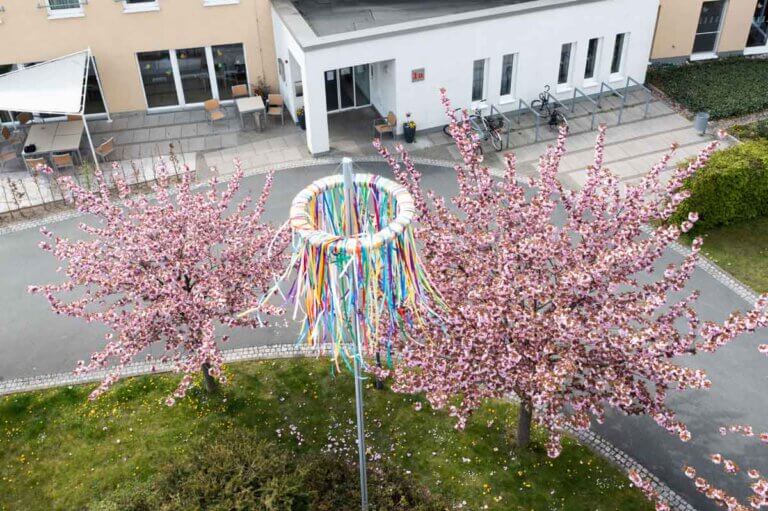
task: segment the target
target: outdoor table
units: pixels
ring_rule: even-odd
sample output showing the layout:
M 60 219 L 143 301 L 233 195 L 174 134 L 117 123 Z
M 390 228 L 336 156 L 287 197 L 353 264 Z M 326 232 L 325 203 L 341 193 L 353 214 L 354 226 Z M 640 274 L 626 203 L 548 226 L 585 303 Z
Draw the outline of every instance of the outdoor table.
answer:
M 257 95 L 251 97 L 247 97 L 236 99 L 236 106 L 239 114 L 241 125 L 244 128 L 243 114 L 250 113 L 254 113 L 260 129 L 263 131 L 266 123 L 266 109 L 261 96 Z M 263 123 L 262 120 L 262 115 L 263 117 Z
M 77 153 L 79 162 L 82 162 L 82 156 L 79 148 L 84 130 L 84 120 L 75 120 L 40 124 L 36 124 L 30 127 L 25 143 L 25 147 L 33 144 L 37 147 L 34 152 L 24 152 L 24 156 L 43 155 L 49 156 L 53 153 Z

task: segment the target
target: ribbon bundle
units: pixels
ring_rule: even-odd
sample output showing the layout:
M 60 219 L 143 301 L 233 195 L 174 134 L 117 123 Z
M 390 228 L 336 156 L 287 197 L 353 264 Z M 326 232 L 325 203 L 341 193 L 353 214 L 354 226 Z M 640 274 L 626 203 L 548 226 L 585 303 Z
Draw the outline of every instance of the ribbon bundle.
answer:
M 419 321 L 420 309 L 429 302 L 441 303 L 419 260 L 411 225 L 416 212 L 413 199 L 406 189 L 393 181 L 370 174 L 355 174 L 354 182 L 355 189 L 352 214 L 347 215 L 342 175 L 334 175 L 316 181 L 299 193 L 292 203 L 289 222 L 294 232 L 294 248 L 292 260 L 282 280 L 293 277 L 290 287 L 283 297 L 294 305 L 294 319 L 303 312 L 304 319 L 299 341 L 320 348 L 329 347 L 337 367 L 342 359 L 348 366 L 350 357 L 357 356 L 362 363 L 363 356 L 377 350 L 379 340 L 386 344 L 388 357 L 393 336 L 408 322 Z M 278 286 L 269 293 L 281 292 Z M 346 225 L 351 217 L 353 226 Z M 358 233 L 347 237 L 346 232 Z

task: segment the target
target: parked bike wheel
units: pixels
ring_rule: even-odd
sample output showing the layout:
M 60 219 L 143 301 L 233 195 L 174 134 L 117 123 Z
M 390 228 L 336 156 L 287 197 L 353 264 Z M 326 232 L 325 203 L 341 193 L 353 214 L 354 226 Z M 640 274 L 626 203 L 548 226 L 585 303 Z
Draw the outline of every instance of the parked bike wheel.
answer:
M 552 131 L 559 131 L 560 126 L 567 123 L 565 116 L 559 111 L 555 110 L 551 115 L 549 121 L 549 129 Z
M 451 137 L 450 129 L 451 125 L 449 124 L 448 124 L 444 126 L 443 131 L 443 132 L 446 136 Z
M 503 144 L 500 132 L 497 130 L 491 130 L 490 133 L 490 141 L 494 148 L 497 152 L 503 150 Z

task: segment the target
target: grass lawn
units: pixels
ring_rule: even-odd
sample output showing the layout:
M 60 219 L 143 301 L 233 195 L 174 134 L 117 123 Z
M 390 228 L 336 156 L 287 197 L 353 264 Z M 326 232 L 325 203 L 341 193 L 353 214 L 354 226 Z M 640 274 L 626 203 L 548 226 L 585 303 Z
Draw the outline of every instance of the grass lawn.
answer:
M 650 69 L 648 76 L 649 82 L 661 89 L 674 100 L 680 103 L 692 112 L 708 111 L 713 119 L 717 119 L 744 115 L 768 109 L 768 97 L 765 93 L 764 85 L 768 80 L 768 61 L 735 57 L 705 62 L 693 63 L 680 66 L 667 66 Z
M 714 262 L 759 293 L 768 292 L 768 217 L 762 217 L 739 224 L 721 227 L 708 231 L 704 235 L 703 252 Z
M 159 467 L 183 453 L 192 438 L 214 436 L 223 429 L 245 430 L 287 447 L 300 456 L 338 442 L 337 450 L 347 450 L 354 459 L 356 450 L 352 379 L 346 374 L 332 378 L 326 361 L 294 360 L 244 363 L 228 367 L 231 382 L 218 397 L 208 399 L 195 391 L 169 409 L 161 401 L 174 389 L 178 378 L 168 375 L 134 378 L 121 382 L 107 395 L 93 403 L 86 401 L 90 386 L 72 387 L 0 397 L 0 510 L 82 509 L 122 486 L 150 481 Z M 442 412 L 434 412 L 421 398 L 373 390 L 370 385 L 366 391 L 368 443 L 373 452 L 393 460 L 421 484 L 456 503 L 466 502 L 463 509 L 534 510 L 648 510 L 652 508 L 638 491 L 631 488 L 625 476 L 576 442 L 568 440 L 560 458 L 550 461 L 541 446 L 542 436 L 536 432 L 533 451 L 512 452 L 505 431 L 514 431 L 512 404 L 494 402 L 478 412 L 464 433 L 453 430 L 454 420 Z M 425 403 L 418 412 L 416 402 Z

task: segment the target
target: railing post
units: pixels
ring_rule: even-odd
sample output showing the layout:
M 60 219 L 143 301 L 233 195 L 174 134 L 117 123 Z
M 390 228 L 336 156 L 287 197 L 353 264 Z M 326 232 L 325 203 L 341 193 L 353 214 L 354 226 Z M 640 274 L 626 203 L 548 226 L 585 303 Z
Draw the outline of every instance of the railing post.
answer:
M 578 89 L 577 87 L 574 87 L 574 91 L 573 96 L 571 108 L 571 113 L 575 113 L 575 108 L 576 100 Z
M 535 115 L 536 120 L 535 127 L 535 142 L 539 142 L 539 135 L 540 129 L 539 131 L 540 123 L 540 117 L 539 115 Z
M 600 90 L 598 95 L 597 102 L 597 106 L 598 108 L 602 108 L 601 106 L 602 96 L 604 88 L 605 83 L 603 82 L 601 82 Z

